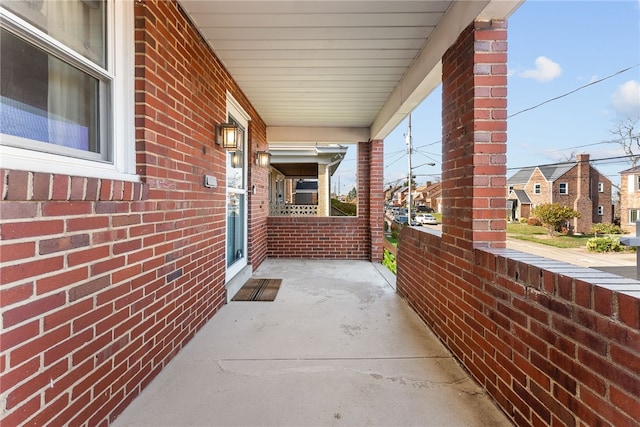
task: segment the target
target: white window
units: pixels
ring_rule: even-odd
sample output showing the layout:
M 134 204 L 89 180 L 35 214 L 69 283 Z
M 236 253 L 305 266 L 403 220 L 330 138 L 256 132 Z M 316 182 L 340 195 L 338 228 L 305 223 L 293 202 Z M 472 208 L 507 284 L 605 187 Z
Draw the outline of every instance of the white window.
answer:
M 598 206 L 598 215 L 601 216 L 602 216 L 604 211 L 603 206 Z
M 629 213 L 628 217 L 629 219 L 629 223 L 633 224 L 634 223 L 638 220 L 640 219 L 640 209 L 629 209 Z
M 599 193 L 603 193 L 604 191 L 604 183 L 600 182 L 598 182 L 598 191 Z
M 559 183 L 559 194 L 568 194 L 568 183 L 564 182 L 565 183 Z
M 133 90 L 133 7 L 131 2 L 98 0 L 36 1 L 20 0 L 10 1 L 0 0 L 2 59 L 0 66 L 0 154 L 11 168 L 76 175 L 121 178 L 136 180 L 131 176 L 124 178 L 122 174 L 131 174 L 135 172 Z
M 636 180 L 636 185 L 635 189 L 638 190 L 640 190 L 640 175 L 637 175 L 635 176 Z
M 541 192 L 541 184 L 534 184 L 534 194 L 540 194 Z

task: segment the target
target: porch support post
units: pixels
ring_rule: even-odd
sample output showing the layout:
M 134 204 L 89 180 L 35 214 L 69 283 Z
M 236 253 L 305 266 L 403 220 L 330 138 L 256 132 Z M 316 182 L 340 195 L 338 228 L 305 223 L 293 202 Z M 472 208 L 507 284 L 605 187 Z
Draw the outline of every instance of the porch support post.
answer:
M 326 217 L 331 215 L 330 189 L 329 178 L 330 180 L 329 174 L 328 165 L 319 163 L 318 166 L 318 216 Z
M 442 241 L 451 248 L 467 250 L 476 247 L 506 248 L 506 173 L 507 41 L 507 21 L 491 21 L 472 23 L 443 56 L 442 97 L 443 154 L 442 183 L 443 216 Z
M 383 140 L 373 140 L 358 143 L 358 185 L 357 189 L 358 205 L 358 214 L 359 220 L 365 222 L 367 228 L 369 233 L 370 247 L 370 258 L 372 262 L 381 262 L 383 253 L 383 239 L 384 235 L 383 224 L 383 209 L 384 203 L 383 180 Z

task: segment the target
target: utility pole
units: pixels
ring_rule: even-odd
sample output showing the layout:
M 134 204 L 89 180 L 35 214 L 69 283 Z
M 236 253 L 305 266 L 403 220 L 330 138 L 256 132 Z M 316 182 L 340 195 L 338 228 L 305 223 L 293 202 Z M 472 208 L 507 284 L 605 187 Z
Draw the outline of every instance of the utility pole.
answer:
M 412 152 L 411 129 L 411 114 L 409 115 L 408 130 L 406 136 L 405 134 L 407 147 L 408 157 L 408 191 L 406 201 L 407 199 L 408 224 L 412 225 L 411 207 L 412 201 L 411 195 L 412 191 Z

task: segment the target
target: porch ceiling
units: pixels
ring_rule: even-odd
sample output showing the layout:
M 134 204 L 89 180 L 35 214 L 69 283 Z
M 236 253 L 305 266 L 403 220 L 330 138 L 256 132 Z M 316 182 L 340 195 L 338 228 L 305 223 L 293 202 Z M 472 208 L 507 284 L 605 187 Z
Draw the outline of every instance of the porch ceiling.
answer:
M 307 141 L 348 143 L 385 137 L 425 98 L 441 83 L 441 57 L 463 29 L 475 19 L 504 19 L 520 5 L 523 0 L 431 1 L 243 1 L 219 1 L 179 0 L 182 6 L 266 123 L 269 143 Z

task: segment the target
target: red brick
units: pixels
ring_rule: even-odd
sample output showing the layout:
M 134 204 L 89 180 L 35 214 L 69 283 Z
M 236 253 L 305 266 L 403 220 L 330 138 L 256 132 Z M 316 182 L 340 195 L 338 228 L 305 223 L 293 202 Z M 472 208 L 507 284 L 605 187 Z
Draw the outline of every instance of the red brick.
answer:
M 41 315 L 65 304 L 66 300 L 64 293 L 58 293 L 30 302 L 8 310 L 3 313 L 3 327 L 8 328 L 30 319 L 35 318 Z
M 6 262 L 33 257 L 35 254 L 35 242 L 25 242 L 23 243 L 7 244 L 3 244 L 0 252 L 1 260 L 2 262 Z
M 6 308 L 16 303 L 24 301 L 28 299 L 34 295 L 34 283 L 25 283 L 17 286 L 0 288 L 0 301 L 3 308 Z
M 71 218 L 66 220 L 67 227 L 67 231 L 71 232 L 75 231 L 92 230 L 98 229 L 105 228 L 109 227 L 109 216 L 88 216 L 90 217 L 75 218 Z
M 46 202 L 42 204 L 42 212 L 43 216 L 56 216 L 79 215 L 87 215 L 92 213 L 92 206 L 90 202 L 75 201 L 71 202 L 67 201 L 54 201 L 50 202 Z
M 87 249 L 82 250 L 70 253 L 67 256 L 67 261 L 68 267 L 73 267 L 77 265 L 90 263 L 94 263 L 98 260 L 108 258 L 110 254 L 110 250 L 108 246 L 102 246 L 100 247 L 91 247 Z
M 104 277 L 97 278 L 86 283 L 76 286 L 68 290 L 69 297 L 69 301 L 72 302 L 93 294 L 104 288 L 108 287 L 111 283 L 109 276 L 102 276 Z
M 621 321 L 628 326 L 635 329 L 640 329 L 640 299 L 626 294 L 617 294 L 618 304 L 618 312 L 620 321 Z
M 34 218 L 37 214 L 38 204 L 32 202 L 10 201 L 3 201 L 1 205 L 0 214 L 0 219 L 7 220 L 11 219 L 15 219 Z
M 66 251 L 83 247 L 90 245 L 90 238 L 88 234 L 79 234 L 75 235 L 59 237 L 52 239 L 41 240 L 39 246 L 39 255 L 46 255 L 57 252 Z
M 12 223 L 8 223 L 2 224 L 2 228 L 0 234 L 0 239 L 5 240 L 40 236 L 63 233 L 64 229 L 64 222 L 61 220 L 51 220 L 47 221 L 26 222 Z
M 54 175 L 53 178 L 52 189 L 52 193 L 51 200 L 68 200 L 69 194 L 70 181 L 70 177 L 65 175 Z
M 30 173 L 26 171 L 12 170 L 9 174 L 7 182 L 8 188 L 6 199 L 11 200 L 25 201 L 30 199 L 29 189 Z
M 39 173 L 37 172 L 33 174 L 33 200 L 38 201 L 44 201 L 49 200 L 49 194 L 51 183 L 52 174 L 47 173 Z

